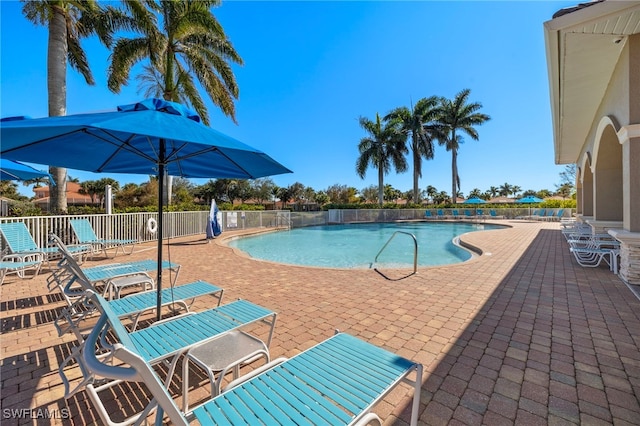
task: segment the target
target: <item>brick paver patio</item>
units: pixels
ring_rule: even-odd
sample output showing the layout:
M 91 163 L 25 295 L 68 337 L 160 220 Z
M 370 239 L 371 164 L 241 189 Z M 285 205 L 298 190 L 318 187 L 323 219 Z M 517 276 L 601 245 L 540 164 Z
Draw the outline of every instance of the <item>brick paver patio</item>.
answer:
M 480 425 L 521 424 L 640 424 L 640 301 L 626 285 L 605 267 L 583 269 L 574 261 L 556 223 L 510 222 L 512 228 L 467 234 L 461 240 L 483 250 L 483 255 L 463 264 L 421 269 L 418 274 L 402 279 L 407 271 L 384 271 L 386 278 L 372 270 L 337 270 L 287 266 L 247 259 L 218 242 L 207 244 L 203 237 L 175 239 L 165 257 L 182 265 L 178 283 L 203 279 L 225 288 L 224 302 L 244 298 L 279 312 L 271 351 L 273 356 L 291 356 L 332 335 L 337 328 L 424 364 L 425 370 L 421 396 L 420 423 L 427 425 L 452 424 Z M 1 289 L 1 396 L 3 425 L 37 423 L 31 417 L 51 413 L 71 419 L 39 419 L 37 424 L 102 424 L 84 391 L 65 402 L 57 367 L 73 346 L 73 336 L 58 337 L 52 322 L 64 303 L 59 295 L 46 290 L 47 271 L 32 281 L 9 276 Z M 411 390 L 401 385 L 374 409 L 389 424 L 407 424 Z M 113 406 L 134 407 L 140 404 L 137 389 L 127 389 L 113 395 Z M 117 261 L 128 261 L 155 257 L 155 245 L 138 246 L 132 256 L 118 256 Z M 203 298 L 196 303 L 195 310 L 205 309 L 214 300 Z M 69 376 L 79 377 L 76 366 L 68 369 Z M 115 260 L 88 261 L 88 265 L 107 263 Z

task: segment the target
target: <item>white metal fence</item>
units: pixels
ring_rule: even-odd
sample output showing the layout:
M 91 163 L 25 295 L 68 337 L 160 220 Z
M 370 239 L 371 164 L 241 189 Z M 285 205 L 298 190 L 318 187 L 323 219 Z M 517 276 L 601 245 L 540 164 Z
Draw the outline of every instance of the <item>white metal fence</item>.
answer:
M 59 236 L 66 244 L 76 243 L 75 238 L 69 223 L 69 219 L 85 218 L 89 220 L 97 236 L 102 239 L 134 239 L 139 242 L 156 241 L 156 234 L 148 231 L 147 223 L 150 218 L 158 220 L 158 212 L 86 215 L 37 216 L 21 217 L 0 217 L 0 223 L 15 222 L 24 222 L 36 243 L 40 247 L 47 247 L 47 235 L 52 232 Z M 222 216 L 222 230 L 228 230 L 267 227 L 291 226 L 290 211 L 223 211 Z M 205 233 L 209 211 L 192 211 L 190 212 L 168 212 L 164 214 L 163 232 L 164 238 L 174 238 Z M 4 240 L 0 243 L 3 250 L 6 243 Z
M 286 210 L 248 211 L 223 211 L 221 228 L 225 230 L 284 227 L 293 228 L 334 223 L 384 222 L 425 219 L 425 210 L 430 210 L 437 219 L 437 209 L 348 209 L 313 212 L 291 212 Z M 49 232 L 56 233 L 66 244 L 76 243 L 69 223 L 70 219 L 87 218 L 100 239 L 134 239 L 140 242 L 156 241 L 156 234 L 149 232 L 147 228 L 149 218 L 158 219 L 158 212 L 135 213 L 64 216 L 0 217 L 0 223 L 21 221 L 25 223 L 39 248 L 47 246 L 47 236 Z M 193 211 L 189 212 L 165 212 L 163 227 L 163 234 L 167 239 L 200 234 L 204 234 L 208 218 L 208 211 Z M 484 215 L 488 215 L 490 210 L 495 210 L 497 215 L 510 219 L 531 214 L 536 209 L 522 208 L 503 208 L 501 209 L 480 209 Z M 461 219 L 465 217 L 465 210 L 469 210 L 475 215 L 477 209 L 463 209 L 457 209 Z M 454 209 L 440 209 L 446 218 L 451 218 Z M 563 209 L 565 217 L 570 217 L 573 213 L 572 209 Z M 2 241 L 0 247 L 4 249 L 6 241 Z

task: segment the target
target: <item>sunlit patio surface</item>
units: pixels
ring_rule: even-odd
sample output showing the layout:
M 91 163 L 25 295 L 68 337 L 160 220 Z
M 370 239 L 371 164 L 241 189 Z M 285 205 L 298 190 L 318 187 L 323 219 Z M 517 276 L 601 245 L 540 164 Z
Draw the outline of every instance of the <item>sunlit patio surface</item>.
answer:
M 292 356 L 331 336 L 337 328 L 425 365 L 420 407 L 420 425 L 452 424 L 638 424 L 640 420 L 640 300 L 608 267 L 583 268 L 574 261 L 557 223 L 506 221 L 513 228 L 465 234 L 462 240 L 482 249 L 483 255 L 461 265 L 419 269 L 418 274 L 400 280 L 408 271 L 383 271 L 387 278 L 372 270 L 336 270 L 278 265 L 239 256 L 218 241 L 207 245 L 204 235 L 171 240 L 170 260 L 183 265 L 177 282 L 184 283 L 202 279 L 225 288 L 223 302 L 243 298 L 278 312 L 271 357 Z M 59 338 L 52 322 L 64 303 L 58 294 L 46 290 L 47 268 L 38 278 L 22 280 L 11 274 L 1 288 L 2 424 L 34 424 L 38 413 L 51 415 L 57 419 L 40 419 L 38 424 L 102 424 L 85 391 L 66 401 L 57 368 L 76 342 L 71 334 Z M 411 388 L 402 384 L 373 409 L 388 424 L 408 424 Z M 111 395 L 114 420 L 122 419 L 117 412 L 139 409 L 142 390 L 130 387 Z M 107 260 L 87 261 L 87 265 L 155 258 L 154 244 L 137 246 L 133 255 Z M 208 385 L 203 374 L 190 379 L 190 383 L 200 387 L 190 392 L 192 403 L 205 395 Z M 202 310 L 214 304 L 214 298 L 200 298 L 194 310 Z M 180 395 L 180 371 L 171 391 Z M 67 370 L 70 377 L 81 377 L 76 366 Z M 255 329 L 261 337 L 266 337 L 265 329 Z

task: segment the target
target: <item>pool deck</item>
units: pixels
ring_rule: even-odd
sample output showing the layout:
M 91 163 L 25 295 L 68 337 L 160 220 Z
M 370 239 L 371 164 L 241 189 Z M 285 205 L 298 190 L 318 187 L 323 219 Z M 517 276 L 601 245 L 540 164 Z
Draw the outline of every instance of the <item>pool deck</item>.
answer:
M 419 269 L 418 274 L 404 278 L 408 271 L 383 271 L 386 277 L 372 270 L 337 270 L 279 265 L 245 258 L 217 241 L 207 244 L 203 236 L 171 240 L 170 260 L 183 265 L 177 282 L 184 283 L 202 279 L 225 288 L 223 302 L 241 298 L 263 305 L 279 313 L 271 350 L 272 357 L 291 356 L 331 336 L 337 328 L 425 365 L 420 408 L 420 425 L 579 424 L 640 424 L 640 301 L 627 285 L 605 267 L 583 268 L 575 262 L 556 222 L 494 221 L 511 224 L 512 228 L 464 234 L 462 241 L 482 249 L 482 255 L 463 264 Z M 51 413 L 70 413 L 71 419 L 40 420 L 37 424 L 102 424 L 84 391 L 66 401 L 57 368 L 75 342 L 71 335 L 58 337 L 52 322 L 64 302 L 46 289 L 47 270 L 35 279 L 21 280 L 10 274 L 1 288 L 1 424 L 36 424 L 24 412 L 21 419 L 10 416 L 10 409 L 41 409 Z M 407 425 L 411 400 L 410 386 L 400 385 L 373 409 L 387 424 Z M 88 262 L 86 266 L 156 257 L 154 244 L 138 245 L 133 255 Z M 114 396 L 113 406 L 133 407 L 139 404 L 136 392 L 127 391 Z M 194 308 L 204 310 L 214 299 L 200 298 Z M 67 373 L 79 378 L 76 366 Z

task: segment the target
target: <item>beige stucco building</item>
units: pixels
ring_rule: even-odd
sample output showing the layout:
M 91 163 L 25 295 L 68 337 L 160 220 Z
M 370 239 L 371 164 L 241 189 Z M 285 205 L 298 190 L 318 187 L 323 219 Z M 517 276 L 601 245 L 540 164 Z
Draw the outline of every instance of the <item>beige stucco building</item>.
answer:
M 544 23 L 553 126 L 556 164 L 577 164 L 577 212 L 580 219 L 590 224 L 595 232 L 608 232 L 621 242 L 620 277 L 630 284 L 640 284 L 640 1 L 607 0 L 580 4 L 575 7 L 558 11 L 551 20 Z

